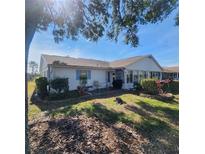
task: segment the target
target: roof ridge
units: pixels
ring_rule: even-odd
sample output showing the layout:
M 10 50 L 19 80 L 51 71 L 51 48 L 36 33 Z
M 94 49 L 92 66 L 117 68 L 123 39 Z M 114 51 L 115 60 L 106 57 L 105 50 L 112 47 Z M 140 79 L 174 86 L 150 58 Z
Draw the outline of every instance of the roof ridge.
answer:
M 151 54 L 147 55 L 140 55 L 126 58 L 113 61 L 107 61 L 88 58 L 77 58 L 68 56 L 52 55 L 46 54 L 42 54 L 40 55 L 45 56 L 46 60 L 47 58 L 50 64 L 51 63 L 55 60 L 59 60 L 68 64 L 69 65 L 74 65 L 72 64 L 78 65 L 85 66 L 83 65 L 90 66 L 98 66 L 111 67 L 115 68 L 116 67 L 125 67 L 133 63 L 143 60 L 145 58 L 152 58 L 158 66 L 162 69 L 158 62 L 155 59 Z
M 109 63 L 110 62 L 102 60 L 89 58 L 84 58 L 78 57 L 80 58 L 73 57 L 68 55 L 68 56 L 55 55 L 45 54 L 40 54 L 43 56 L 53 56 L 65 58 L 71 58 L 76 59 L 89 60 L 97 61 Z
M 147 55 L 141 55 L 129 57 L 125 58 L 112 61 L 111 62 L 121 61 L 130 59 L 139 57 L 143 57 L 141 58 L 152 56 L 151 54 Z

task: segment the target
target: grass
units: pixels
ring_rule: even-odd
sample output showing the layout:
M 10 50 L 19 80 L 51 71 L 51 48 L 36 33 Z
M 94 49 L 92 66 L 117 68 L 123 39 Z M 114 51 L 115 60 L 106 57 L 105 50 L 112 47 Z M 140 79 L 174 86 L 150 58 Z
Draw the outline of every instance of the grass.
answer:
M 29 111 L 28 115 L 30 120 L 35 118 L 39 116 L 42 111 L 48 111 L 50 115 L 54 118 L 71 115 L 78 114 L 85 114 L 89 116 L 95 115 L 96 116 L 101 117 L 105 116 L 97 112 L 104 109 L 123 115 L 116 121 L 121 122 L 126 120 L 135 123 L 140 123 L 145 119 L 145 115 L 154 118 L 158 119 L 178 129 L 178 127 L 175 122 L 177 122 L 178 118 L 178 109 L 179 111 L 177 100 L 178 102 L 178 95 L 172 103 L 169 103 L 166 102 L 148 98 L 142 97 L 132 94 L 123 94 L 119 96 L 126 102 L 126 104 L 120 105 L 116 104 L 115 100 L 115 96 L 106 98 L 92 99 L 79 102 L 65 102 L 61 103 L 43 104 L 33 104 L 29 100 Z M 30 98 L 35 88 L 35 81 L 28 81 L 28 94 Z M 114 113 L 108 116 L 109 120 L 116 119 Z
M 28 115 L 28 119 L 30 120 L 35 118 L 39 116 L 41 112 L 41 110 L 37 105 L 33 104 L 32 103 L 30 100 L 31 97 L 35 89 L 35 81 L 28 81 L 28 94 L 29 100 Z
M 161 101 L 156 100 L 137 96 L 132 94 L 123 94 L 119 96 L 126 102 L 126 104 L 120 105 L 116 104 L 115 99 L 115 97 L 112 97 L 100 99 L 92 99 L 87 101 L 83 101 L 76 104 L 67 105 L 66 107 L 61 107 L 53 110 L 48 113 L 54 118 L 56 118 L 64 116 L 80 114 L 85 114 L 89 116 L 95 116 L 101 119 L 105 118 L 107 121 L 124 122 L 130 122 L 136 124 L 138 124 L 145 120 L 147 121 L 148 117 L 151 117 L 153 122 L 153 118 L 157 119 L 155 121 L 159 120 L 171 126 L 175 129 L 178 129 L 178 127 L 176 123 L 175 123 L 178 119 L 178 103 L 168 103 Z
M 112 96 L 106 96 L 97 98 L 92 98 L 85 100 L 79 100 L 71 102 L 66 101 L 64 102 L 58 102 L 50 104 L 33 104 L 29 101 L 29 120 L 37 118 L 42 112 L 47 111 L 47 114 L 53 118 L 63 117 L 77 115 L 85 115 L 89 117 L 94 117 L 107 124 L 111 125 L 119 123 L 123 123 L 133 127 L 145 137 L 149 139 L 151 143 L 153 143 L 155 147 L 168 149 L 169 152 L 174 152 L 171 150 L 175 149 L 174 154 L 178 148 L 179 126 L 178 128 L 179 116 L 179 106 L 178 102 L 180 96 L 176 95 L 173 101 L 160 101 L 160 100 L 142 97 L 134 94 L 122 92 Z M 30 97 L 35 87 L 34 82 L 28 82 L 28 93 Z M 122 105 L 117 104 L 115 101 L 116 96 L 120 97 L 125 103 Z

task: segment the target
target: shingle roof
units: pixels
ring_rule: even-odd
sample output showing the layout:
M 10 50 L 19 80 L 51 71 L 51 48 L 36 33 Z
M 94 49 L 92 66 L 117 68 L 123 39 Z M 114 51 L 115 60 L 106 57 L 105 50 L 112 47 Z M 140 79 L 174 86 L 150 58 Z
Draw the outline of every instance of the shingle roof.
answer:
M 63 56 L 49 55 L 44 55 L 46 54 L 42 55 L 45 59 L 48 65 L 49 64 L 53 64 L 53 62 L 58 61 L 61 63 L 65 63 L 66 65 L 75 66 L 96 67 L 102 68 L 106 68 L 110 67 L 109 64 L 109 62 L 97 60 L 92 59 L 76 58 L 71 57 L 67 56 Z
M 170 67 L 163 67 L 163 71 L 166 72 L 179 72 L 179 66 L 174 66 Z
M 146 57 L 147 56 L 134 56 L 136 57 L 132 57 L 124 59 L 114 61 L 110 62 L 110 66 L 113 67 L 124 67 L 128 65 L 138 61 Z
M 148 57 L 152 57 L 160 68 L 162 67 L 157 63 L 157 62 L 151 55 L 139 56 L 132 57 L 124 59 L 112 61 L 111 62 L 98 60 L 91 59 L 79 58 L 75 58 L 67 56 L 61 56 L 51 55 L 47 55 L 43 54 L 42 56 L 44 57 L 48 65 L 49 64 L 53 64 L 53 62 L 58 61 L 67 65 L 74 66 L 82 66 L 89 67 L 106 68 L 121 68 L 126 67 L 126 66 L 136 62 L 143 59 L 144 58 Z

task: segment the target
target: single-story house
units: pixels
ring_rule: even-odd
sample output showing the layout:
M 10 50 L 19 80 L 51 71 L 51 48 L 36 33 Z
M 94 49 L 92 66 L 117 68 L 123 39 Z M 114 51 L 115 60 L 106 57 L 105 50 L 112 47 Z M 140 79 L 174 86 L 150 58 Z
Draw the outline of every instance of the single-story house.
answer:
M 75 90 L 79 86 L 81 77 L 83 76 L 87 78 L 87 85 L 92 87 L 95 81 L 99 82 L 99 88 L 104 88 L 112 86 L 112 81 L 116 79 L 121 79 L 123 82 L 123 89 L 129 89 L 133 87 L 133 83 L 139 81 L 144 78 L 154 78 L 163 79 L 164 70 L 152 55 L 138 56 L 128 58 L 109 62 L 110 61 L 104 61 L 91 59 L 79 58 L 75 58 L 68 56 L 64 56 L 48 55 L 42 54 L 40 61 L 40 71 L 41 75 L 48 78 L 48 80 L 59 78 L 68 78 L 69 82 L 69 90 Z

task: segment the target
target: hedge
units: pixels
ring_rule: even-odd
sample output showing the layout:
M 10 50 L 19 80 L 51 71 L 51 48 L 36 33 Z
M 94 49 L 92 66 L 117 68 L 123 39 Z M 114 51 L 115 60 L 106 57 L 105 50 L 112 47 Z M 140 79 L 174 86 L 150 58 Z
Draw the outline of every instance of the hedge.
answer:
M 138 91 L 142 90 L 142 86 L 139 84 L 141 83 L 135 82 L 133 84 L 133 89 L 137 91 Z
M 44 99 L 48 94 L 47 88 L 48 82 L 46 77 L 39 77 L 39 78 L 35 80 L 37 93 L 40 97 L 40 98 Z
M 69 90 L 68 79 L 69 78 L 57 78 L 50 81 L 50 83 L 51 88 L 55 89 L 59 94 L 63 89 L 63 92 L 67 92 Z
M 158 94 L 158 90 L 157 85 L 156 83 L 157 79 L 142 79 L 140 84 L 141 84 L 143 90 L 148 93 L 151 94 Z
M 179 94 L 179 81 L 174 81 L 176 80 L 169 82 L 171 83 L 165 84 L 164 85 L 162 88 L 164 92 L 167 92 L 175 94 Z
M 48 100 L 61 100 L 71 98 L 78 98 L 80 96 L 78 91 L 76 90 L 71 91 L 62 93 L 50 93 L 48 96 Z

